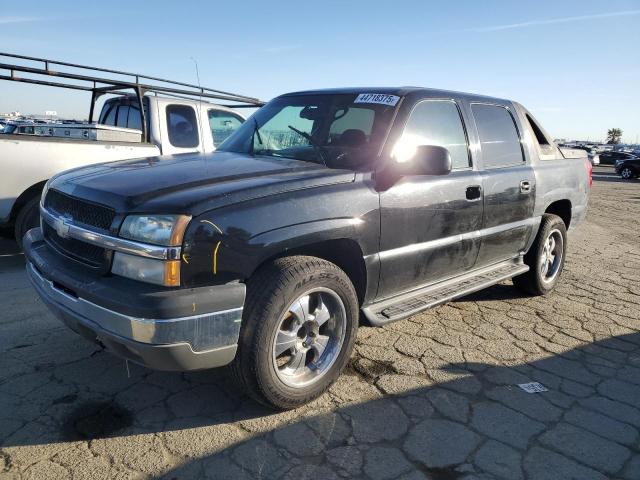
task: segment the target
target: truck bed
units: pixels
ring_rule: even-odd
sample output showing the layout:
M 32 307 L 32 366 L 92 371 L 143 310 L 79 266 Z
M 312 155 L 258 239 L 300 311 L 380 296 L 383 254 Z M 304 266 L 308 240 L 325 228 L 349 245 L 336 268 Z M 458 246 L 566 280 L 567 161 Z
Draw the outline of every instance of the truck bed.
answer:
M 0 223 L 7 222 L 16 198 L 29 188 L 64 170 L 90 164 L 119 160 L 156 156 L 160 154 L 160 150 L 156 145 L 145 143 L 101 141 L 95 140 L 24 135 L 0 134 L 0 163 L 2 170 L 0 177 Z

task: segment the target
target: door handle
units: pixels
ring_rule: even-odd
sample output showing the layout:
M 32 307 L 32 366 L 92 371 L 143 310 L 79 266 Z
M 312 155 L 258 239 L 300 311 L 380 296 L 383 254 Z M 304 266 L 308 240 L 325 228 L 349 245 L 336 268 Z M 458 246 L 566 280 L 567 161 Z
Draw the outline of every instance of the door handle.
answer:
M 474 185 L 470 186 L 467 186 L 466 191 L 466 199 L 469 201 L 475 201 L 480 199 L 481 197 L 481 187 L 478 185 Z
M 521 193 L 529 193 L 531 190 L 531 185 L 529 181 L 521 181 L 520 184 L 520 189 Z

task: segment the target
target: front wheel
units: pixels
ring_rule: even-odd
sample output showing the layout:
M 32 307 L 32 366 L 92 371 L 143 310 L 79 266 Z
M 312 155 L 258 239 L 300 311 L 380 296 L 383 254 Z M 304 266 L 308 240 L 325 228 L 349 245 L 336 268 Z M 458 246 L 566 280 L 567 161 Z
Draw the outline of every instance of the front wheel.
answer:
M 566 226 L 561 218 L 552 214 L 544 214 L 536 238 L 530 249 L 524 257 L 524 263 L 530 267 L 528 272 L 513 278 L 514 285 L 520 290 L 533 295 L 545 295 L 553 290 L 559 279 L 564 265 L 567 242 Z
M 316 257 L 294 256 L 278 259 L 262 268 L 247 282 L 247 294 L 237 354 L 231 368 L 237 380 L 252 397 L 263 404 L 281 409 L 291 409 L 309 402 L 324 393 L 338 377 L 350 358 L 356 336 L 359 314 L 357 297 L 353 286 L 346 274 L 334 264 Z
M 634 171 L 630 167 L 625 167 L 620 171 L 620 175 L 623 179 L 627 180 L 632 179 L 636 176 L 635 175 Z

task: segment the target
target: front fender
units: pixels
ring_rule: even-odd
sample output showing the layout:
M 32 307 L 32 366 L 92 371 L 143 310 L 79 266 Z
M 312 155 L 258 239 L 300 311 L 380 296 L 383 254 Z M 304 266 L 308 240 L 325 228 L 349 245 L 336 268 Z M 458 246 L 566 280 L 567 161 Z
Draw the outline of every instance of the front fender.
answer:
M 247 280 L 264 261 L 294 250 L 299 251 L 306 246 L 315 245 L 334 240 L 346 239 L 357 243 L 364 257 L 378 252 L 379 232 L 379 214 L 377 194 L 364 185 L 347 184 L 303 191 L 249 202 L 235 204 L 225 208 L 211 211 L 194 218 L 187 230 L 183 246 L 183 261 L 181 273 L 184 286 L 198 286 Z

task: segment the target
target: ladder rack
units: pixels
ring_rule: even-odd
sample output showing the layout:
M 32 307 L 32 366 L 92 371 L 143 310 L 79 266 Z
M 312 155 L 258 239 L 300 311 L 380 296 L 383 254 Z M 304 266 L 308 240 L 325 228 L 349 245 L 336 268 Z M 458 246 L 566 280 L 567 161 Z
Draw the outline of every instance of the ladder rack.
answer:
M 237 108 L 253 108 L 263 106 L 264 102 L 256 98 L 201 86 L 154 77 L 146 75 L 27 56 L 0 52 L 0 72 L 5 71 L 9 74 L 0 74 L 0 80 L 4 80 L 84 91 L 91 92 L 92 96 L 88 121 L 92 123 L 96 101 L 104 94 L 126 95 L 122 90 L 132 89 L 138 99 L 142 116 L 143 138 L 147 138 L 146 122 L 142 99 L 146 92 L 150 92 L 192 99 L 212 99 L 231 103 L 222 106 Z M 6 62 L 14 62 L 18 60 L 31 63 L 32 66 Z M 111 78 L 103 74 L 118 75 L 125 78 Z M 61 79 L 63 81 L 54 81 L 38 77 Z M 83 73 L 74 72 L 73 69 L 82 71 Z

